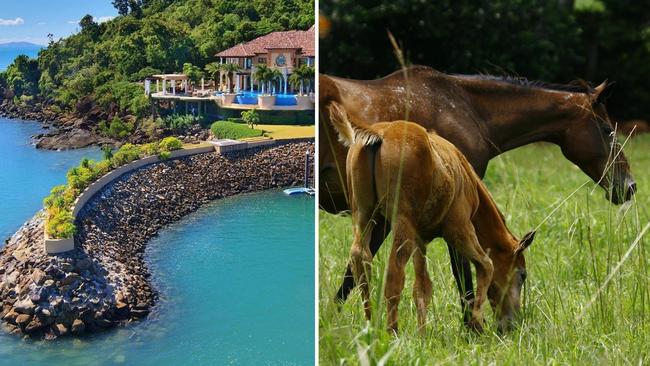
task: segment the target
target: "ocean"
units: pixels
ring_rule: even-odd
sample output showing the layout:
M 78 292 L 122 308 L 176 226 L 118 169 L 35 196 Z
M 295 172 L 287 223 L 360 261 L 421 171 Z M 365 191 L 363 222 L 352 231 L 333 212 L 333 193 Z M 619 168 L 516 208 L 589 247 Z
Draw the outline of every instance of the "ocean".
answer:
M 0 365 L 215 365 L 312 365 L 314 360 L 314 197 L 285 196 L 279 189 L 219 199 L 163 230 L 148 245 L 146 255 L 155 288 L 160 292 L 159 301 L 146 320 L 81 339 L 66 338 L 50 342 L 23 339 L 0 332 Z M 0 119 L 0 170 L 0 231 L 3 241 L 42 206 L 41 200 L 53 186 L 64 182 L 66 169 L 77 164 L 82 157 L 99 158 L 102 154 L 96 148 L 58 152 L 37 150 L 30 143 L 30 136 L 40 131 L 39 123 Z
M 18 44 L 0 44 L 0 72 L 5 71 L 8 66 L 14 61 L 17 56 L 24 54 L 32 58 L 37 57 L 39 50 L 44 46 L 29 44 L 25 44 L 22 43 Z

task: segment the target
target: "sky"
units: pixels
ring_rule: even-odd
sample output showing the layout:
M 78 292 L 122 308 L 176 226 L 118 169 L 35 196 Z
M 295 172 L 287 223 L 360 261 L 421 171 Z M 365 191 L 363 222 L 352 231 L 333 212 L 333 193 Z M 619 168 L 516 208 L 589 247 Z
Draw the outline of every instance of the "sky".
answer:
M 79 28 L 78 21 L 87 14 L 91 14 L 99 23 L 117 15 L 117 11 L 112 5 L 110 0 L 0 0 L 0 43 L 15 42 L 29 42 L 44 45 L 48 43 L 47 34 L 52 32 L 56 40 L 77 32 Z

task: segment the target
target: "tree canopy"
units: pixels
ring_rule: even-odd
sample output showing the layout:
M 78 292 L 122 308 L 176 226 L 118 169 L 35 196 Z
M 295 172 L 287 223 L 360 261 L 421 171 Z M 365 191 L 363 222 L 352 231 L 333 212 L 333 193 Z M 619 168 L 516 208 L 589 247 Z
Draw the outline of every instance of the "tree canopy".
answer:
M 650 47 L 650 13 L 647 2 L 628 0 L 558 0 L 496 0 L 492 1 L 452 0 L 418 1 L 414 0 L 320 0 L 321 12 L 329 22 L 324 23 L 325 34 L 320 43 L 320 71 L 353 78 L 374 78 L 385 75 L 400 68 L 387 34 L 389 30 L 395 36 L 410 63 L 430 66 L 444 72 L 469 74 L 482 73 L 517 75 L 551 82 L 564 83 L 581 78 L 598 84 L 605 79 L 616 81 L 607 104 L 610 114 L 619 118 L 650 118 Z
M 120 15 L 116 19 L 97 24 L 89 14 L 81 19 L 79 32 L 66 38 L 55 41 L 53 36 L 48 47 L 41 51 L 35 61 L 21 55 L 4 73 L 0 73 L 0 87 L 10 89 L 16 96 L 27 95 L 37 97 L 57 104 L 65 110 L 75 111 L 79 102 L 90 98 L 106 109 L 118 107 L 120 111 L 138 114 L 145 108 L 143 87 L 136 83 L 155 73 L 169 73 L 183 71 L 184 65 L 189 64 L 194 76 L 199 76 L 208 63 L 216 61 L 217 52 L 273 31 L 296 29 L 307 29 L 314 24 L 313 0 L 112 0 Z

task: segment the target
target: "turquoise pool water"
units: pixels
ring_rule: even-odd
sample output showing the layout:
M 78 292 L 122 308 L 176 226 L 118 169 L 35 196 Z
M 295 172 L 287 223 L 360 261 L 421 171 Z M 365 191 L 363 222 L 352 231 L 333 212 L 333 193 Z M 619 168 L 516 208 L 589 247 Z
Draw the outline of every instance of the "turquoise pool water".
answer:
M 309 197 L 290 197 L 277 190 L 237 196 L 215 201 L 164 230 L 148 246 L 147 257 L 155 286 L 160 292 L 159 302 L 147 320 L 81 340 L 65 339 L 53 342 L 23 340 L 0 333 L 0 365 L 46 364 L 51 365 L 229 365 L 311 365 L 314 359 L 314 199 Z M 9 212 L 2 211 L 4 221 L 23 222 Z M 0 127 L 4 131 L 19 128 L 3 122 Z M 0 201 L 9 194 L 2 188 Z
M 236 104 L 242 104 L 251 105 L 258 104 L 258 100 L 259 92 L 240 92 L 235 99 Z M 276 98 L 275 105 L 282 106 L 289 106 L 298 104 L 295 95 L 296 94 L 275 94 Z

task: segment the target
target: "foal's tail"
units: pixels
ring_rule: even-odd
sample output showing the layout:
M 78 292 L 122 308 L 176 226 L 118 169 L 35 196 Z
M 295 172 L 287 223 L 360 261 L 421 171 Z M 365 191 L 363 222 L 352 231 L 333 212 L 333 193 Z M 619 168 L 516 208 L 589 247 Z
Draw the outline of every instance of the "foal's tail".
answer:
M 345 146 L 349 146 L 353 144 L 361 144 L 365 146 L 371 146 L 381 143 L 383 138 L 381 134 L 373 129 L 370 125 L 362 122 L 352 120 L 339 102 L 332 101 L 329 105 L 329 109 L 330 121 L 335 129 L 338 133 L 339 139 Z

